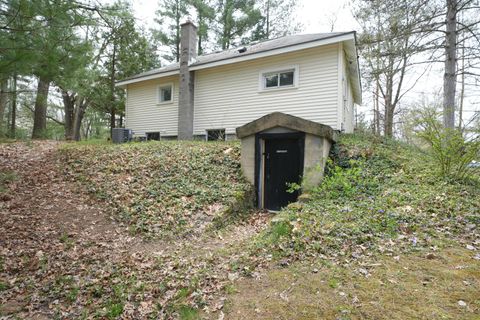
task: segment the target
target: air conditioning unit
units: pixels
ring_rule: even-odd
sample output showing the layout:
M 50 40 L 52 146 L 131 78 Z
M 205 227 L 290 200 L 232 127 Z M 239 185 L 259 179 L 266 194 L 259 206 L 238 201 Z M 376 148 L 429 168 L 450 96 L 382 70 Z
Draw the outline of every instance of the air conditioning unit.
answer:
M 119 128 L 113 128 L 112 131 L 112 142 L 117 144 L 119 143 L 123 143 L 128 142 L 132 140 L 132 131 L 131 129 Z

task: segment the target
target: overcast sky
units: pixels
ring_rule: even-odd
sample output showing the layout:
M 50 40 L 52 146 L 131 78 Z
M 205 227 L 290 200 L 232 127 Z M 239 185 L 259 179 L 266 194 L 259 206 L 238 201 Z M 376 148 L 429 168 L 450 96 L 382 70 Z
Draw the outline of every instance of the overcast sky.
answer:
M 296 15 L 298 19 L 304 26 L 304 32 L 308 33 L 329 32 L 331 28 L 331 23 L 329 22 L 333 16 L 337 16 L 334 31 L 348 31 L 358 29 L 358 27 L 348 5 L 349 0 L 298 0 L 298 4 Z M 158 0 L 132 0 L 132 2 L 136 17 L 146 26 L 152 26 L 155 13 L 158 7 Z

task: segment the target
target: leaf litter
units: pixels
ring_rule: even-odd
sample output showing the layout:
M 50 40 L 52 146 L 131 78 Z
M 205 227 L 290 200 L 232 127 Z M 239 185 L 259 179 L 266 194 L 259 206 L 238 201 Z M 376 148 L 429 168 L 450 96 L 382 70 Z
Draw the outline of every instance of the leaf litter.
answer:
M 225 227 L 224 232 L 199 232 L 193 229 L 194 218 L 188 222 L 186 228 L 179 229 L 175 219 L 166 219 L 175 232 L 162 225 L 155 229 L 162 220 L 162 214 L 170 215 L 173 211 L 163 208 L 156 213 L 160 217 L 148 216 L 145 232 L 132 232 L 130 222 L 120 219 L 116 214 L 141 199 L 147 203 L 145 207 L 148 212 L 157 206 L 136 192 L 132 195 L 126 192 L 142 185 L 137 175 L 121 176 L 128 170 L 135 171 L 137 164 L 146 163 L 138 174 L 145 174 L 149 183 L 158 178 L 144 168 L 152 164 L 143 159 L 129 167 L 127 156 L 112 151 L 114 155 L 100 154 L 94 164 L 85 159 L 92 155 L 84 150 L 67 148 L 73 155 L 65 156 L 65 149 L 58 143 L 45 141 L 28 144 L 20 143 L 0 145 L 0 170 L 16 172 L 19 178 L 8 185 L 8 199 L 0 201 L 0 233 L 1 237 L 0 276 L 0 314 L 7 319 L 11 318 L 38 319 L 44 318 L 131 319 L 155 318 L 174 319 L 203 310 L 205 316 L 223 309 L 225 286 L 235 281 L 240 274 L 235 268 L 235 261 L 240 260 L 245 253 L 237 249 L 242 243 L 265 227 L 270 216 L 260 211 L 244 218 L 244 222 Z M 222 207 L 218 200 L 224 199 L 224 203 L 232 203 L 245 186 L 243 182 L 228 181 L 230 188 L 219 197 L 206 195 L 204 190 L 198 194 L 203 207 L 196 207 L 195 201 L 186 196 L 176 203 L 172 195 L 166 202 L 172 204 L 175 211 L 171 217 L 190 219 L 196 213 L 207 211 L 206 215 L 215 215 Z M 80 175 L 87 175 L 93 189 L 112 190 L 105 199 L 99 200 L 84 191 L 84 184 L 78 185 Z M 216 161 L 232 161 L 223 159 L 238 154 L 238 147 L 215 146 L 213 153 L 215 158 L 221 150 L 222 158 Z M 126 164 L 124 168 L 118 163 L 107 163 L 110 156 L 118 157 Z M 208 150 L 194 151 L 195 157 L 202 157 Z M 112 185 L 122 180 L 126 182 L 117 188 Z M 163 230 L 170 237 L 155 234 Z M 233 165 L 232 177 L 238 168 Z M 178 236 L 171 237 L 178 230 Z

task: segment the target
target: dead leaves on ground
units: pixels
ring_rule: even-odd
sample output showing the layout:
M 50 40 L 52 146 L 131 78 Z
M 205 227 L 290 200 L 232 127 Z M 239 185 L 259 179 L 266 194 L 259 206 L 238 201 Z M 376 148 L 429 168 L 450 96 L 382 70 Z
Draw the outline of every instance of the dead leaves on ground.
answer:
M 0 146 L 0 169 L 13 171 L 19 176 L 15 183 L 8 186 L 9 200 L 0 202 L 1 263 L 0 268 L 0 313 L 8 317 L 33 318 L 92 318 L 111 319 L 176 318 L 197 313 L 201 309 L 206 316 L 223 308 L 223 288 L 233 281 L 227 275 L 236 273 L 234 262 L 242 258 L 242 250 L 232 249 L 265 225 L 268 217 L 262 215 L 250 217 L 243 226 L 233 226 L 233 232 L 223 236 L 192 235 L 176 240 L 149 242 L 140 236 L 132 236 L 128 224 L 119 223 L 109 216 L 108 206 L 129 207 L 140 198 L 147 211 L 158 209 L 159 204 L 152 201 L 153 197 L 144 197 L 140 193 L 145 191 L 166 192 L 165 187 L 153 188 L 159 178 L 169 179 L 181 177 L 176 170 L 161 173 L 167 167 L 180 167 L 174 163 L 192 159 L 190 166 L 195 169 L 202 157 L 207 156 L 209 163 L 219 165 L 224 172 L 221 177 L 215 170 L 216 180 L 226 177 L 222 183 L 214 182 L 213 189 L 203 189 L 191 195 L 184 193 L 175 202 L 172 196 L 167 200 L 174 204 L 170 210 L 164 206 L 159 212 L 167 214 L 170 222 L 179 223 L 174 217 L 188 219 L 204 209 L 213 216 L 236 197 L 244 184 L 236 178 L 239 169 L 233 157 L 238 148 L 216 147 L 212 151 L 198 150 L 164 162 L 165 158 L 152 149 L 148 157 L 159 157 L 163 161 L 128 160 L 125 155 L 104 153 L 94 160 L 68 158 L 69 169 L 75 168 L 75 179 L 86 174 L 93 184 L 104 182 L 102 190 L 118 185 L 104 201 L 94 201 L 73 184 L 65 180 L 62 170 L 64 158 L 59 158 L 56 153 L 57 143 L 37 142 L 31 144 L 12 144 Z M 218 195 L 209 195 L 210 191 L 216 192 L 228 183 L 230 188 Z M 147 215 L 146 222 L 151 232 L 156 220 Z M 141 187 L 145 181 L 146 186 L 133 196 L 128 192 Z M 183 185 L 177 190 L 193 190 L 195 186 Z M 133 148 L 134 155 L 141 155 L 144 151 Z M 201 197 L 202 206 L 193 205 Z M 86 151 L 73 151 L 85 157 Z M 101 167 L 98 172 L 94 167 L 94 163 Z M 210 180 L 212 175 L 201 173 Z M 118 156 L 118 161 L 107 162 Z M 110 177 L 112 182 L 102 181 Z M 168 147 L 162 151 L 172 151 Z M 204 178 L 197 176 L 198 182 Z

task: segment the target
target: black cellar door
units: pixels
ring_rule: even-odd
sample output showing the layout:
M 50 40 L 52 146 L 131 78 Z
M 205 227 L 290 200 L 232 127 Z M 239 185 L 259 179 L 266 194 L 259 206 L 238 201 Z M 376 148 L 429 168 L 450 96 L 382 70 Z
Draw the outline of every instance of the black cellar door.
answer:
M 264 197 L 264 207 L 270 210 L 278 210 L 292 202 L 296 201 L 298 196 L 298 191 L 291 193 L 287 192 L 288 186 L 287 184 L 292 182 L 299 183 L 302 172 L 303 164 L 303 153 L 301 149 L 303 146 L 301 139 L 292 139 L 287 138 L 283 139 L 265 139 L 265 166 Z

